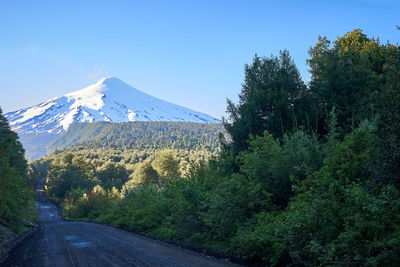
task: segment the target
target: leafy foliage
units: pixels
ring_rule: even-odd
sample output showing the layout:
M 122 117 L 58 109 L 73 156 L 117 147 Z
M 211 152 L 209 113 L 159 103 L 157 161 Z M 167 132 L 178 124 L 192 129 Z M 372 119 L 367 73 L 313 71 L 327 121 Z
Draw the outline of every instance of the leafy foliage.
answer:
M 99 185 L 105 189 L 111 189 L 114 187 L 118 189 L 121 189 L 124 184 L 129 180 L 129 172 L 123 165 L 110 162 L 106 162 L 106 163 L 96 169 L 96 176 L 99 181 Z
M 28 183 L 28 169 L 27 163 L 24 157 L 24 150 L 21 144 L 18 140 L 17 134 L 10 129 L 7 119 L 2 114 L 1 108 L 0 111 L 0 224 L 17 232 L 25 230 L 29 224 L 31 222 L 36 220 L 36 215 L 34 207 L 34 196 L 32 187 Z M 0 242 L 3 240 L 3 226 L 0 230 Z
M 172 152 L 170 151 L 161 151 L 156 157 L 152 163 L 153 168 L 157 172 L 159 179 L 161 183 L 165 183 L 172 179 L 176 179 L 180 178 L 179 165 Z
M 47 192 L 57 200 L 62 200 L 65 196 L 67 192 L 74 188 L 89 188 L 93 187 L 96 183 L 94 175 L 94 168 L 84 159 L 71 153 L 67 153 L 61 157 L 58 157 L 53 160 L 47 176 L 46 185 Z
M 247 148 L 247 140 L 250 134 L 255 135 L 261 135 L 266 131 L 278 138 L 283 136 L 286 132 L 296 128 L 302 126 L 308 129 L 312 128 L 312 123 L 307 116 L 307 114 L 311 100 L 308 93 L 307 88 L 301 78 L 298 70 L 293 61 L 289 55 L 288 51 L 281 51 L 279 57 L 261 58 L 256 55 L 252 65 L 245 65 L 245 82 L 239 97 L 239 104 L 235 105 L 233 102 L 228 100 L 228 106 L 227 111 L 229 115 L 229 121 L 224 120 L 224 126 L 232 138 L 232 146 L 234 151 L 238 152 Z
M 374 119 L 378 112 L 377 108 L 379 104 L 380 95 L 384 92 L 392 69 L 397 63 L 393 62 L 396 53 L 393 45 L 383 45 L 377 40 L 368 38 L 359 28 L 337 39 L 332 46 L 330 41 L 325 37 L 320 37 L 316 45 L 309 50 L 309 54 L 311 57 L 308 61 L 312 78 L 310 85 L 310 89 L 313 93 L 318 101 L 319 111 L 322 123 L 320 131 L 324 131 L 324 126 L 326 127 L 327 116 L 334 106 L 336 110 L 339 129 L 342 137 L 360 124 L 365 119 Z
M 141 185 L 144 185 L 159 184 L 159 176 L 157 172 L 152 166 L 150 162 L 145 161 L 145 162 L 140 163 L 136 168 L 132 175 L 131 179 L 126 183 L 125 182 L 124 188 L 125 190 L 129 190 Z

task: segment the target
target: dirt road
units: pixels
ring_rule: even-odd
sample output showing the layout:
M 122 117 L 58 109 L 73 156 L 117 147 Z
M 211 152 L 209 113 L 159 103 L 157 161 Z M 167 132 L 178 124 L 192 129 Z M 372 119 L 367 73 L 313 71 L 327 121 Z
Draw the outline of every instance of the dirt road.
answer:
M 236 266 L 226 261 L 212 258 L 196 252 L 184 249 L 125 231 L 113 227 L 90 223 L 63 221 L 56 207 L 47 198 L 43 189 L 43 179 L 36 189 L 38 207 L 40 215 L 40 227 L 38 231 L 10 254 L 8 260 L 1 265 L 4 266 L 97 266 L 215 266 Z

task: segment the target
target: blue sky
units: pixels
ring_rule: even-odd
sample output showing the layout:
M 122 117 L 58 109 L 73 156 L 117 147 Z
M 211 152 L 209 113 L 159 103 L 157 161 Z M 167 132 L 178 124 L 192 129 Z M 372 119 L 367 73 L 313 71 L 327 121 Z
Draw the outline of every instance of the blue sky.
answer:
M 6 112 L 37 104 L 43 101 L 84 87 L 104 76 L 115 76 L 138 89 L 155 96 L 220 118 L 225 115 L 227 98 L 237 101 L 244 75 L 244 64 L 251 63 L 254 55 L 269 56 L 283 49 L 288 49 L 300 70 L 303 80 L 309 80 L 306 63 L 308 48 L 315 43 L 320 34 L 332 40 L 355 28 L 361 28 L 369 37 L 377 37 L 383 42 L 400 43 L 400 31 L 394 27 L 400 24 L 400 1 L 255 1 L 116 1 L 2 1 L 0 7 L 0 107 Z

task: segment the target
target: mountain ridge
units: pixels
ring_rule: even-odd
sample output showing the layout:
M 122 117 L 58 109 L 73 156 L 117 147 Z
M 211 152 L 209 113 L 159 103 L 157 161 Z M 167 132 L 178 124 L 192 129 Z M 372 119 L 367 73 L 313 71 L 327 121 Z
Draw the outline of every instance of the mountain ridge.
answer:
M 176 121 L 207 122 L 219 123 L 220 121 L 212 116 L 177 105 L 152 96 L 132 87 L 115 77 L 106 77 L 99 80 L 95 83 L 84 88 L 58 97 L 52 98 L 37 105 L 4 114 L 10 123 L 10 127 L 18 133 L 40 133 L 44 132 L 60 134 L 68 129 L 69 125 L 75 122 L 87 122 L 102 121 L 115 122 L 138 121 Z
M 19 134 L 21 140 L 27 152 L 29 158 L 35 158 L 46 153 L 43 147 L 53 141 L 59 136 L 66 132 L 71 124 L 82 122 L 97 122 L 101 121 L 112 122 L 147 121 L 199 122 L 204 123 L 220 123 L 221 121 L 209 115 L 156 98 L 129 85 L 115 77 L 109 76 L 100 79 L 95 83 L 84 88 L 64 95 L 52 98 L 37 105 L 11 112 L 6 113 L 5 116 L 8 120 L 12 129 Z M 31 146 L 35 146 L 35 150 L 42 150 L 38 153 L 31 153 Z

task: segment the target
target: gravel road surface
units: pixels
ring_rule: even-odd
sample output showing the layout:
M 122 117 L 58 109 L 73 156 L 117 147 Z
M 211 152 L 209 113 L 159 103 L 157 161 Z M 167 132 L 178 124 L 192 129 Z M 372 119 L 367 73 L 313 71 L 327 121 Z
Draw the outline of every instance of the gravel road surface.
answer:
M 109 226 L 82 222 L 63 221 L 56 206 L 48 200 L 43 189 L 43 178 L 36 189 L 37 204 L 40 215 L 40 227 L 36 233 L 13 251 L 2 266 L 55 266 L 59 267 L 66 266 L 182 266 L 237 266 L 225 260 L 212 258 L 199 253 L 181 248 Z

